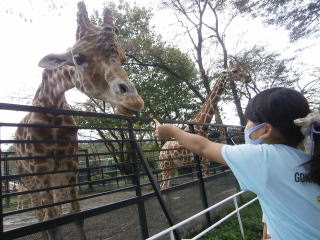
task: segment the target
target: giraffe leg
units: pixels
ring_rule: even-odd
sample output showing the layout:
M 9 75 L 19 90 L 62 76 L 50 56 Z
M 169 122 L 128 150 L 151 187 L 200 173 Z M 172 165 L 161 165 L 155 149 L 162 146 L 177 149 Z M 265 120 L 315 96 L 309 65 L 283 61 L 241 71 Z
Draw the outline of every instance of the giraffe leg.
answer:
M 35 177 L 22 177 L 21 180 L 26 188 L 26 189 L 31 190 L 36 190 L 37 188 L 36 181 Z M 28 194 L 31 203 L 31 207 L 35 207 L 40 206 L 42 205 L 40 192 L 33 192 L 35 193 Z M 45 214 L 45 210 L 46 209 L 43 208 L 35 210 L 35 214 L 36 218 L 39 222 L 42 222 L 44 220 Z M 41 231 L 42 239 L 46 240 L 49 239 L 48 232 L 46 231 Z
M 202 159 L 201 162 L 202 173 L 203 177 L 209 176 L 209 174 L 210 162 L 206 159 Z
M 74 200 L 78 198 L 78 188 L 76 187 L 72 187 L 68 188 L 68 194 L 70 199 Z M 71 203 L 71 213 L 78 212 L 80 212 L 80 206 L 79 201 L 74 201 L 72 202 Z M 77 175 L 75 174 L 69 177 L 69 184 L 76 184 L 77 182 Z
M 46 189 L 52 186 L 53 181 L 50 175 L 44 175 L 42 176 L 38 176 L 36 177 L 37 187 L 39 189 Z M 42 201 L 42 205 L 48 205 L 54 203 L 54 194 L 52 190 L 45 190 L 40 192 L 41 199 Z M 46 231 L 48 236 L 48 240 L 63 240 L 63 235 L 61 230 L 60 227 L 56 227 L 50 229 Z M 47 207 L 45 210 L 44 220 L 46 220 L 54 218 L 58 216 L 57 213 L 56 207 Z
M 163 170 L 161 174 L 162 178 L 162 182 L 160 184 L 160 189 L 162 190 L 168 188 L 170 184 L 170 180 L 165 180 L 169 178 L 170 178 L 170 172 L 166 170 Z
M 84 229 L 84 221 L 85 220 L 81 219 L 77 221 L 76 220 L 75 225 L 78 230 L 80 236 L 80 240 L 86 240 L 86 237 Z M 76 200 L 78 197 L 78 187 L 72 187 L 68 188 L 68 194 L 70 199 L 72 200 Z M 79 201 L 72 201 L 71 204 L 71 213 L 80 212 L 81 210 Z M 75 173 L 69 177 L 69 184 L 75 184 L 79 181 L 77 181 L 77 176 L 79 176 Z
M 160 185 L 161 190 L 169 188 L 172 186 L 172 182 L 170 178 L 174 177 L 176 172 L 175 168 L 170 170 L 163 170 L 162 173 L 162 180 L 163 180 Z
M 41 175 L 36 177 L 37 187 L 38 190 L 42 190 L 44 191 L 39 192 L 42 200 L 42 205 L 46 205 L 53 204 L 54 202 L 54 198 L 53 191 L 51 190 L 43 190 L 43 189 L 47 189 L 51 187 L 52 185 L 51 180 L 52 182 L 51 176 L 49 175 Z M 44 220 L 50 219 L 56 217 L 57 215 L 55 208 L 56 207 L 47 207 L 45 211 L 45 215 Z
M 61 189 L 57 189 L 53 190 L 54 196 L 54 202 L 57 203 L 58 203 L 65 200 L 66 196 L 66 189 L 64 188 L 59 188 Z M 61 216 L 62 214 L 62 205 L 60 204 L 55 206 L 57 216 Z M 57 175 L 55 179 L 64 179 L 64 176 L 59 174 L 55 174 Z M 60 186 L 65 184 L 66 183 L 56 182 L 55 181 L 54 186 Z
M 70 200 L 74 200 L 71 203 L 70 213 L 73 213 L 80 212 L 80 206 L 79 201 L 76 200 L 78 197 L 78 189 L 77 185 L 72 187 L 65 188 L 55 191 L 55 202 L 59 202 L 64 200 L 65 198 L 65 193 L 67 193 L 69 201 Z M 54 181 L 54 185 L 62 186 L 63 185 L 72 185 L 77 183 L 77 179 L 78 173 L 74 172 L 70 172 L 66 174 L 58 174 L 58 176 L 52 181 Z M 76 169 L 77 169 L 78 164 L 77 166 L 78 161 L 75 157 L 70 159 L 58 159 L 66 165 L 61 167 L 69 170 Z M 84 230 L 84 221 L 85 220 L 81 219 L 74 222 L 76 228 L 78 233 L 79 233 L 79 238 L 76 239 L 84 240 L 87 239 Z M 56 208 L 58 209 L 58 214 L 61 213 L 61 204 L 60 206 L 59 204 L 60 208 Z
M 22 177 L 21 180 L 26 188 L 27 189 L 31 191 L 37 189 L 35 177 Z M 31 206 L 33 207 L 37 207 L 42 205 L 41 201 L 41 197 L 40 192 L 35 192 L 27 195 L 29 196 L 31 202 Z M 45 214 L 45 209 L 41 208 L 43 209 L 39 209 L 35 210 L 35 214 L 38 221 L 40 222 L 44 220 Z M 22 198 L 22 195 L 19 195 L 19 197 L 21 196 Z

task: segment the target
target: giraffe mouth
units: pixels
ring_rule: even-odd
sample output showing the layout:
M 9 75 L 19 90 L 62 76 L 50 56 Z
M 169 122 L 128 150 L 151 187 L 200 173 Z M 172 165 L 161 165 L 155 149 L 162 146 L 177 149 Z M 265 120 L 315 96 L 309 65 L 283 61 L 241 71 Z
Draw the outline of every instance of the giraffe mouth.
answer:
M 139 112 L 140 111 L 130 109 L 126 107 L 122 106 L 121 107 L 120 105 L 116 107 L 118 112 L 123 115 L 130 116 L 135 114 Z
M 144 106 L 144 102 L 142 98 L 139 95 L 135 94 L 131 94 L 124 97 L 124 98 L 120 100 L 116 106 L 118 112 L 121 114 L 129 116 L 136 114 L 142 110 Z

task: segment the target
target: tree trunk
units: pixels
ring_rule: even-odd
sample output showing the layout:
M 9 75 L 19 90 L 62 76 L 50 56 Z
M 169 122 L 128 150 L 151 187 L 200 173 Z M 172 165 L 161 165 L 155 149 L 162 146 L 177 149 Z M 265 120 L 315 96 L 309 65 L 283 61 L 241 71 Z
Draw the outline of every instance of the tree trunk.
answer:
M 215 118 L 215 122 L 218 124 L 223 124 L 222 117 L 221 118 L 220 110 L 219 110 L 217 105 L 216 104 L 214 114 Z
M 230 81 L 230 84 L 231 88 L 234 101 L 240 121 L 241 126 L 245 126 L 246 123 L 244 115 L 242 110 L 241 103 L 240 99 L 237 93 L 236 86 L 236 85 L 234 81 Z

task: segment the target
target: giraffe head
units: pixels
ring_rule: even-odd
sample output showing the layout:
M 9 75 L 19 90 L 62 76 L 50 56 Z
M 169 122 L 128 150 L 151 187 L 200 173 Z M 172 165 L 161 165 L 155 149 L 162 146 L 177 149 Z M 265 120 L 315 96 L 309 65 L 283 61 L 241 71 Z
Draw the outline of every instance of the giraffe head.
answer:
M 224 74 L 225 74 L 229 77 L 227 78 L 234 81 L 241 81 L 245 83 L 247 83 L 251 82 L 251 76 L 242 69 L 241 69 L 240 65 L 236 64 L 235 64 L 231 61 L 230 60 L 228 68 L 224 69 L 225 70 L 221 73 Z
M 119 46 L 117 40 L 118 31 L 113 22 L 113 18 L 111 10 L 105 9 L 103 15 L 103 23 L 101 27 L 96 26 L 89 20 L 87 11 L 84 2 L 78 2 L 76 42 L 66 53 L 60 54 L 50 54 L 46 56 L 39 62 L 39 66 L 51 70 L 67 65 L 74 69 L 74 76 L 72 79 L 74 86 L 89 97 L 105 101 L 115 105 L 118 111 L 122 114 L 127 115 L 131 115 L 139 111 L 144 107 L 144 103 L 141 97 L 139 96 L 135 87 L 129 79 L 127 74 L 122 67 L 125 60 L 125 55 L 123 51 Z

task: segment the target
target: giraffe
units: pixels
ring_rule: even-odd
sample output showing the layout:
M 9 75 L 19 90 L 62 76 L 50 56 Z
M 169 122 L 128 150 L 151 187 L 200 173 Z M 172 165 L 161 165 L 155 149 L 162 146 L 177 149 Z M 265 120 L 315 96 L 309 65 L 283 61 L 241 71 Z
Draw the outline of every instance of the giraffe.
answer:
M 26 198 L 28 197 L 24 194 L 21 194 L 17 196 L 17 210 L 21 209 L 19 208 L 23 209 L 24 207 L 24 200 L 26 199 L 28 202 L 29 205 L 29 198 Z M 16 188 L 17 192 L 23 192 L 28 191 L 28 189 L 21 185 L 17 185 Z
M 233 64 L 230 60 L 228 68 L 226 68 L 218 78 L 214 86 L 209 95 L 198 112 L 190 121 L 200 123 L 210 123 L 213 117 L 215 109 L 216 104 L 217 104 L 224 89 L 226 82 L 230 80 L 239 81 L 243 81 L 247 83 L 251 81 L 251 77 L 240 69 L 239 65 Z M 186 149 L 176 141 L 167 141 L 162 147 L 160 152 L 159 159 L 159 163 L 161 171 L 162 179 L 160 186 L 161 189 L 165 189 L 171 187 L 171 182 L 170 178 L 174 177 L 176 172 L 176 168 L 179 167 L 192 164 L 194 161 L 192 154 L 188 149 Z M 209 161 L 205 159 L 201 159 L 201 164 L 203 171 L 203 175 L 206 176 L 209 174 Z M 208 126 L 198 125 L 194 125 L 194 131 L 201 135 L 206 132 Z M 186 126 L 185 131 L 187 131 L 190 129 Z
M 102 100 L 114 105 L 120 114 L 131 115 L 140 111 L 144 106 L 144 102 L 122 67 L 125 60 L 125 54 L 118 44 L 117 37 L 118 31 L 114 24 L 111 10 L 105 9 L 103 13 L 103 26 L 96 26 L 89 20 L 87 11 L 84 2 L 78 2 L 76 43 L 63 54 L 49 54 L 40 60 L 39 66 L 43 68 L 42 80 L 31 105 L 45 107 L 67 109 L 68 105 L 65 96 L 65 92 L 74 87 L 91 98 Z M 77 171 L 54 174 L 40 174 L 46 172 L 77 169 L 78 161 L 77 157 L 58 157 L 64 155 L 77 155 L 78 145 L 74 142 L 69 143 L 16 143 L 15 148 L 18 157 L 24 156 L 37 157 L 32 159 L 16 161 L 17 170 L 20 175 L 24 174 L 41 173 L 37 175 L 20 177 L 24 185 L 29 191 L 68 185 L 77 184 Z M 73 141 L 77 140 L 77 129 L 67 128 L 48 128 L 26 127 L 21 126 L 16 129 L 15 140 L 68 140 Z M 80 212 L 80 203 L 75 200 L 78 196 L 77 187 L 72 186 L 67 188 L 40 191 L 29 193 L 32 207 L 42 206 L 59 202 L 64 200 L 67 194 L 71 201 L 71 213 Z M 38 112 L 29 112 L 20 123 L 25 124 L 43 124 L 72 126 L 76 125 L 74 118 L 68 115 L 42 113 Z M 61 205 L 37 209 L 35 213 L 39 222 L 61 216 Z M 51 239 L 63 239 L 60 228 L 53 228 L 43 233 L 43 237 Z M 75 222 L 82 239 L 86 239 L 83 228 L 83 221 Z M 43 158 L 40 156 L 53 156 Z
M 17 184 L 14 182 L 10 181 L 8 182 L 9 190 L 12 191 L 21 192 L 28 191 L 28 189 L 26 189 L 23 185 Z M 17 196 L 17 210 L 25 208 L 24 207 L 24 200 L 26 197 L 26 195 L 24 194 L 20 194 L 18 195 Z M 29 203 L 29 199 L 27 199 L 28 201 L 28 205 Z

